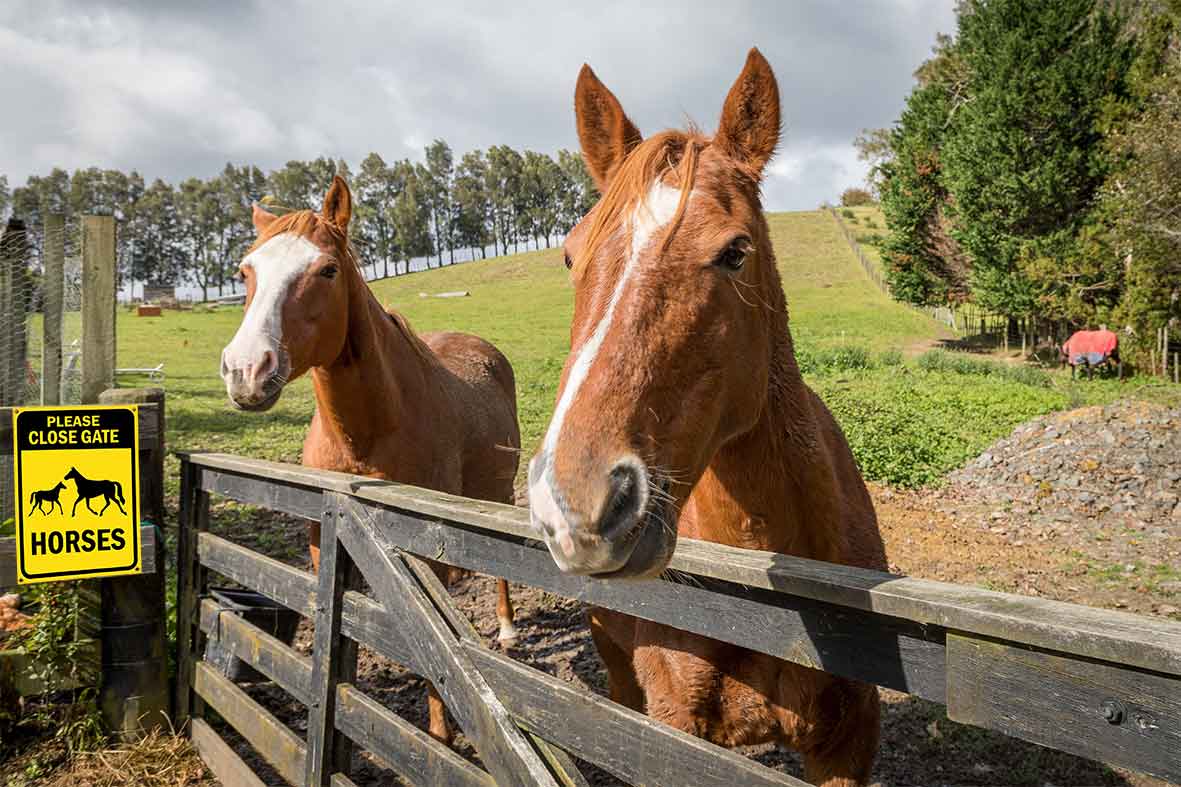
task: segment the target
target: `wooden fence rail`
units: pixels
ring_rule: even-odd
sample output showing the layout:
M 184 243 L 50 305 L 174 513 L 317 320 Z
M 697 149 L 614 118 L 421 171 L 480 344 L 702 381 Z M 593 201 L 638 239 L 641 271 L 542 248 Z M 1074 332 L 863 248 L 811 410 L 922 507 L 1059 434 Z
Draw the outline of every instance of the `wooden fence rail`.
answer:
M 177 712 L 199 718 L 211 706 L 292 784 L 346 784 L 349 741 L 372 752 L 413 783 L 580 784 L 570 754 L 634 784 L 799 785 L 800 781 L 662 724 L 485 648 L 421 558 L 467 568 L 708 636 L 763 653 L 944 703 L 950 718 L 1165 778 L 1181 781 L 1181 623 L 685 540 L 680 541 L 671 567 L 692 576 L 690 583 L 609 581 L 563 575 L 533 536 L 524 510 L 343 474 L 216 454 L 183 456 Z M 353 685 L 353 646 L 359 642 L 435 683 L 488 770 L 478 769 L 369 698 Z M 245 549 L 207 531 L 210 494 L 322 521 L 320 578 Z M 316 621 L 315 648 L 310 660 L 204 596 L 210 571 L 255 590 Z M 204 642 L 217 641 L 310 708 L 306 743 L 200 659 Z M 213 769 L 227 778 L 246 767 L 206 724 L 194 723 L 194 740 Z M 373 598 L 355 590 L 354 565 L 372 589 Z

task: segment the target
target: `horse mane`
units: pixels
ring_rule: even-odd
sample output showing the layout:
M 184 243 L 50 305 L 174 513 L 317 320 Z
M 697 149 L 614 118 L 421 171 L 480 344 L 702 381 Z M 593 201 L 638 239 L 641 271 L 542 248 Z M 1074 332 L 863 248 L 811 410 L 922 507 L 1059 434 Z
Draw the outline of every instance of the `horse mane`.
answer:
M 348 237 L 347 231 L 326 220 L 317 212 L 305 209 L 292 212 L 279 216 L 262 231 L 247 252 L 249 254 L 279 234 L 289 232 L 301 237 L 311 237 L 318 230 L 326 231 L 342 254 L 341 262 L 351 267 L 359 277 L 372 298 L 372 293 L 364 279 L 361 266 L 355 250 Z M 404 337 L 415 353 L 424 359 L 430 359 L 433 354 L 412 328 L 404 316 L 383 307 L 382 310 Z
M 659 133 L 643 141 L 626 156 L 596 207 L 596 213 L 582 254 L 574 261 L 573 270 L 578 273 L 595 257 L 601 245 L 635 208 L 644 201 L 653 183 L 666 177 L 670 172 L 675 173 L 680 189 L 680 200 L 662 241 L 661 250 L 666 250 L 681 223 L 695 180 L 699 154 L 709 141 L 692 127 L 687 131 L 672 130 Z

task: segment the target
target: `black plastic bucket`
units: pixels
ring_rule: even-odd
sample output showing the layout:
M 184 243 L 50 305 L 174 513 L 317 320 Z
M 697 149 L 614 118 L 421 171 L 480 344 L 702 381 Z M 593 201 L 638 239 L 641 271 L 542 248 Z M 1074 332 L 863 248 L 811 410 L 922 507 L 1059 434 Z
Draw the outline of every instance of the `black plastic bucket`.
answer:
M 300 619 L 300 615 L 263 595 L 251 590 L 224 588 L 209 588 L 209 594 L 222 610 L 222 614 L 235 614 L 288 645 L 292 644 Z M 264 676 L 235 656 L 229 649 L 210 639 L 206 645 L 204 659 L 232 681 L 250 682 L 268 680 Z

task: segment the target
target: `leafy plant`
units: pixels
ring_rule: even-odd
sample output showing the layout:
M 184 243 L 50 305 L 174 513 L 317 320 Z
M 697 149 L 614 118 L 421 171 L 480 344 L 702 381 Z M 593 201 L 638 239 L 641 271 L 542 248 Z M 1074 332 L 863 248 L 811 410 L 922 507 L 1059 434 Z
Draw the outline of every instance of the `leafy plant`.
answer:
M 85 592 L 82 582 L 64 582 L 39 586 L 36 596 L 36 609 L 30 618 L 28 626 L 15 632 L 9 642 L 26 653 L 29 676 L 43 685 L 43 699 L 28 706 L 20 724 L 54 730 L 53 740 L 66 754 L 93 749 L 105 740 L 96 700 L 95 688 L 87 688 L 74 692 L 67 691 L 67 686 L 92 682 L 94 676 L 86 669 L 92 662 L 92 653 L 78 635 L 86 613 Z M 28 767 L 37 770 L 45 766 L 35 758 Z

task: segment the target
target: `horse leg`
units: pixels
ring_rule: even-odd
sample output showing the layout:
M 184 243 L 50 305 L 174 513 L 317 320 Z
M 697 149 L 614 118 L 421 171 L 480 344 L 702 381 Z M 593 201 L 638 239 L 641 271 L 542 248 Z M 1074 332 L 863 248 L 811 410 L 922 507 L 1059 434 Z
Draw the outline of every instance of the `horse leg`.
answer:
M 35 500 L 35 502 L 29 513 L 30 519 L 34 511 L 40 511 L 40 500 Z
M 63 517 L 64 515 L 64 510 L 60 502 L 60 501 L 55 499 L 54 502 L 57 506 L 62 515 Z M 50 513 L 52 512 L 52 506 L 51 504 Z
M 319 520 L 308 524 L 307 530 L 309 546 L 309 553 L 312 565 L 312 569 L 313 573 L 318 575 L 320 559 L 320 532 L 321 528 Z
M 428 699 L 429 732 L 431 736 L 445 745 L 450 746 L 453 739 L 453 733 L 448 723 L 445 706 L 442 699 L 433 683 L 428 682 Z M 431 561 L 430 566 L 442 584 L 449 589 L 450 584 L 450 567 L 444 564 Z
M 80 502 L 82 502 L 83 498 L 79 496 L 75 501 L 74 505 L 73 505 L 72 509 L 71 518 L 76 517 L 76 510 Z
M 587 611 L 592 637 L 600 657 L 607 669 L 609 696 L 613 701 L 640 712 L 644 711 L 644 693 L 637 679 L 633 662 L 635 631 L 635 619 L 630 616 L 593 606 Z
M 509 588 L 507 580 L 498 578 L 497 583 L 498 598 L 497 603 L 497 615 L 499 623 L 498 641 L 505 647 L 510 647 L 514 645 L 517 639 L 517 632 L 513 624 L 514 610 L 509 594 Z
M 107 497 L 107 503 L 108 505 L 113 502 L 117 507 L 120 512 L 121 512 L 125 517 L 127 513 L 124 509 L 121 503 L 115 498 Z
M 844 679 L 836 679 L 816 699 L 816 706 L 823 717 L 833 721 L 816 739 L 816 744 L 803 751 L 805 778 L 808 782 L 823 787 L 862 787 L 869 784 L 880 735 L 880 701 L 875 687 Z
M 454 738 L 446 717 L 446 709 L 442 699 L 432 683 L 428 683 L 429 734 L 434 738 L 445 745 L 450 746 Z
M 109 507 L 113 499 L 104 495 L 105 504 L 101 510 L 100 509 L 99 515 L 102 516 Z

